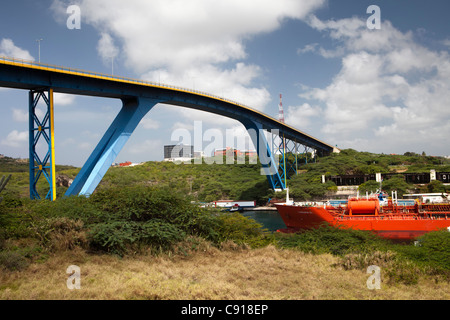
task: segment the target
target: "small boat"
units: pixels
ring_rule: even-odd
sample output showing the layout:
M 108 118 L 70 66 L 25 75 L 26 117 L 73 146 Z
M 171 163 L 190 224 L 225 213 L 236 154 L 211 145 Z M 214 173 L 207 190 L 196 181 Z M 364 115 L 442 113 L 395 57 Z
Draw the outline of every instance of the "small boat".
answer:
M 224 200 L 220 200 L 211 203 L 211 206 L 217 208 L 223 208 L 222 211 L 239 212 L 243 211 L 246 208 L 252 208 L 256 207 L 256 201 L 242 201 Z
M 228 211 L 233 212 L 239 212 L 243 211 L 243 208 L 241 207 L 237 204 L 236 204 L 230 208 L 229 209 Z

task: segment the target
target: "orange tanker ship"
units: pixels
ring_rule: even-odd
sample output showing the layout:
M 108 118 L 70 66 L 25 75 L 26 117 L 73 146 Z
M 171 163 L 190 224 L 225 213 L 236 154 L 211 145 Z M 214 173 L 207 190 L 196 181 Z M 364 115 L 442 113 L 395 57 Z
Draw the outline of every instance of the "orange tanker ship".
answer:
M 396 201 L 388 200 L 381 194 L 375 196 L 360 198 L 350 198 L 346 204 L 331 205 L 329 202 L 311 203 L 279 203 L 275 205 L 287 228 L 279 231 L 286 232 L 292 232 L 319 227 L 325 223 L 338 227 L 372 231 L 384 238 L 404 240 L 410 240 L 429 232 L 448 228 L 450 232 L 450 203 L 433 204 L 416 202 L 402 205 Z

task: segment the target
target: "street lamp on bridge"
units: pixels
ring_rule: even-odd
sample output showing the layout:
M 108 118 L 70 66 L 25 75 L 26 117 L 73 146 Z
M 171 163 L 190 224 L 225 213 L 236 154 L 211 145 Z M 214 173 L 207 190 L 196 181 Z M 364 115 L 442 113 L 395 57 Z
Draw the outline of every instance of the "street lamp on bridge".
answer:
M 39 39 L 37 39 L 36 42 L 38 42 L 39 54 L 39 64 L 41 61 L 41 49 L 40 51 L 41 45 L 41 41 L 45 40 L 41 38 Z

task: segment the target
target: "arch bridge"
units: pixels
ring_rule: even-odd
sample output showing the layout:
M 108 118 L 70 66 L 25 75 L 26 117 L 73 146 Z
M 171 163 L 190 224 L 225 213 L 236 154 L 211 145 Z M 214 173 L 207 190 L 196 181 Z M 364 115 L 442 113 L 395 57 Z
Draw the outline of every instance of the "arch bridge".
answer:
M 285 189 L 287 178 L 296 173 L 298 154 L 311 152 L 318 156 L 328 155 L 332 152 L 339 152 L 336 148 L 257 110 L 233 101 L 203 92 L 174 86 L 102 74 L 4 57 L 0 57 L 0 87 L 29 90 L 29 144 L 30 198 L 41 199 L 36 187 L 39 178 L 45 177 L 49 185 L 49 190 L 45 198 L 56 200 L 55 174 L 54 115 L 53 92 L 61 93 L 121 99 L 123 106 L 83 166 L 66 193 L 67 196 L 80 194 L 85 195 L 92 194 L 143 117 L 158 103 L 173 105 L 209 112 L 234 119 L 243 124 L 249 133 L 262 165 L 262 174 L 266 174 L 272 189 Z M 48 111 L 41 120 L 35 113 L 39 101 L 44 101 Z M 280 143 L 270 147 L 266 136 L 267 132 L 278 135 Z M 49 148 L 43 156 L 38 154 L 36 146 L 42 139 Z M 295 163 L 288 161 L 288 154 L 295 155 Z

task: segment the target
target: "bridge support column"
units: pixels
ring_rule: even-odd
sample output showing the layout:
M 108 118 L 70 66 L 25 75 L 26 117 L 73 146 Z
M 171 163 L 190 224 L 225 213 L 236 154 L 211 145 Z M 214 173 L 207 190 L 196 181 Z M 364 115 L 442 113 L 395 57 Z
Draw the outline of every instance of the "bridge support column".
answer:
M 79 194 L 88 196 L 93 193 L 96 188 L 139 123 L 142 119 L 159 101 L 151 99 L 137 98 L 127 100 L 123 100 L 123 107 L 98 144 L 67 191 L 65 195 L 70 196 Z
M 54 118 L 53 89 L 47 90 L 29 91 L 29 168 L 30 190 L 30 199 L 41 199 L 37 186 L 39 180 L 43 175 L 48 182 L 49 188 L 45 198 L 54 201 L 56 197 L 55 155 L 54 140 Z M 43 119 L 39 119 L 36 113 L 36 109 L 41 99 L 45 104 L 45 113 Z M 44 141 L 46 147 L 45 154 L 38 155 L 42 151 L 38 145 L 40 141 Z
M 286 161 L 287 153 L 287 149 L 286 140 L 284 136 L 284 134 L 280 134 L 279 137 L 281 140 L 280 144 L 274 147 L 273 149 L 275 153 L 279 152 L 281 156 L 280 163 L 280 168 L 279 172 L 282 180 L 283 181 L 285 186 L 287 185 L 288 173 L 288 169 Z
M 290 180 L 293 176 L 298 175 L 299 165 L 299 156 L 304 159 L 304 163 L 307 164 L 311 161 L 316 161 L 317 156 L 317 152 L 314 148 L 303 145 L 296 141 L 285 138 L 283 133 L 277 133 L 278 136 L 272 137 L 273 147 L 273 151 L 276 155 L 280 155 L 279 168 L 280 176 L 287 186 L 287 180 Z M 304 147 L 304 152 L 300 151 L 301 147 Z
M 286 188 L 285 183 L 280 175 L 279 170 L 279 162 L 277 157 L 275 157 L 271 150 L 270 146 L 268 142 L 263 129 L 262 124 L 251 120 L 241 120 L 241 122 L 246 128 L 251 138 L 253 143 L 256 148 L 259 159 L 262 167 L 261 170 L 261 174 L 266 176 L 271 186 L 274 190 L 279 189 L 283 190 Z

